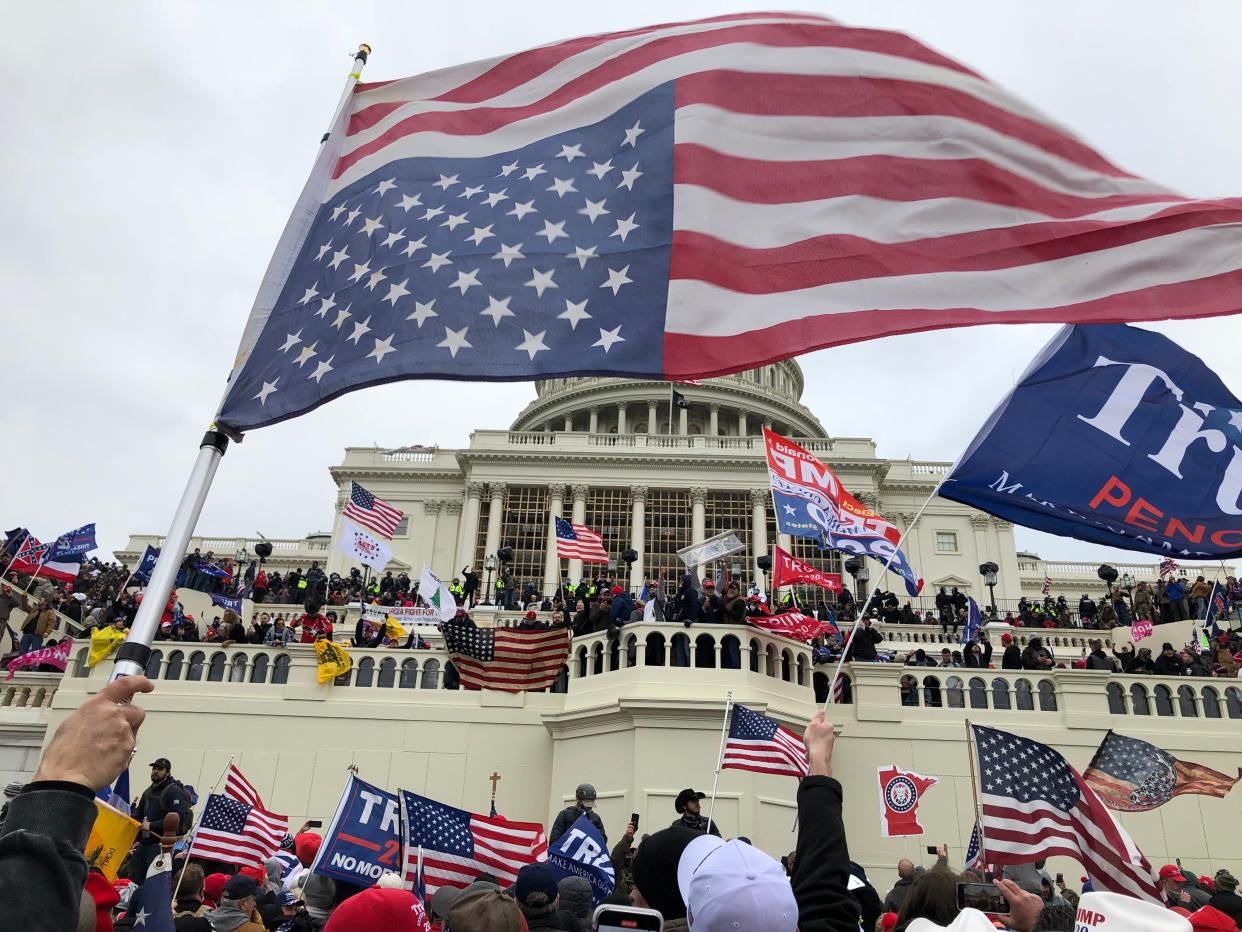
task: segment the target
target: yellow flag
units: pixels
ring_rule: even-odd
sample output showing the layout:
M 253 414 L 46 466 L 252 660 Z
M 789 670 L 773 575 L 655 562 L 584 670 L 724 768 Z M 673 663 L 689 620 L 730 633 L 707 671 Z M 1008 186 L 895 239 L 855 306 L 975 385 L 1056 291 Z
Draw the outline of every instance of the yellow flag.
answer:
M 125 639 L 126 634 L 109 626 L 109 627 L 94 629 L 91 634 L 91 644 L 87 664 L 88 668 L 92 668 L 100 662 L 112 655 Z
M 343 646 L 326 639 L 320 639 L 314 645 L 318 662 L 318 682 L 322 685 L 349 671 L 352 667 L 352 660 Z
M 395 640 L 399 640 L 407 636 L 407 630 L 393 617 L 388 615 L 386 626 L 386 636 Z
M 99 800 L 95 800 L 97 815 L 85 849 L 85 857 L 90 868 L 97 868 L 111 881 L 117 880 L 119 867 L 132 846 L 140 827 L 138 822 Z

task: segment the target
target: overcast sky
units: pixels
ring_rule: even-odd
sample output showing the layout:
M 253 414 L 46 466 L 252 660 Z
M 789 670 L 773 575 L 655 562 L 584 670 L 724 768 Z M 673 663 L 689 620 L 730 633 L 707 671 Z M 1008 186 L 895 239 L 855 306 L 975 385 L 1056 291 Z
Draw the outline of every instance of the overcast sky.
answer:
M 79 3 L 11 5 L 0 45 L 4 145 L 0 155 L 0 196 L 7 230 L 0 253 L 4 327 L 1 402 L 7 444 L 0 507 L 4 528 L 23 523 L 44 539 L 94 519 L 105 554 L 136 532 L 163 533 L 226 378 L 258 282 L 303 181 L 359 40 L 374 45 L 366 79 L 394 78 L 578 35 L 743 10 L 737 3 L 632 1 L 621 4 L 455 0 L 451 3 Z M 978 69 L 1074 129 L 1121 166 L 1195 196 L 1242 196 L 1242 4 L 1227 0 L 998 3 L 993 0 L 803 2 L 797 5 L 853 24 L 901 29 Z M 533 395 L 533 387 L 406 382 L 348 395 L 306 416 L 252 433 L 225 458 L 197 529 L 204 535 L 298 536 L 331 526 L 334 491 L 327 469 L 348 445 L 464 444 L 473 428 L 504 428 Z M 807 402 L 833 435 L 875 437 L 881 457 L 953 460 L 1054 327 L 965 328 L 875 341 L 804 356 Z M 1206 360 L 1238 394 L 1242 318 L 1154 325 Z M 1066 559 L 1105 558 L 1104 548 L 1018 529 L 1019 547 Z

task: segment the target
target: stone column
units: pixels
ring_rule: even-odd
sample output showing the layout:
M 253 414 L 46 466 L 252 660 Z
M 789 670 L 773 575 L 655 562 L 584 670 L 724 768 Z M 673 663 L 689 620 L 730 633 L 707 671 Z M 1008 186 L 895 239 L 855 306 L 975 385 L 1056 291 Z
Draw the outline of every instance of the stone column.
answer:
M 632 590 L 641 586 L 644 578 L 645 552 L 645 501 L 648 491 L 646 486 L 639 485 L 631 487 L 632 514 L 631 527 L 631 546 L 638 554 L 638 559 L 631 565 L 629 585 Z
M 627 403 L 622 402 L 618 404 L 618 417 L 617 434 L 624 434 L 628 432 L 627 417 Z
M 717 436 L 719 425 L 718 421 L 720 408 L 719 404 L 711 404 L 709 407 L 709 415 L 708 436 Z
M 460 526 L 463 503 L 457 500 L 446 500 L 441 503 L 448 518 L 439 522 L 437 529 L 437 538 L 446 538 L 451 534 L 456 533 Z M 446 548 L 445 558 L 456 557 L 457 553 L 447 549 L 456 547 L 457 542 L 454 538 L 446 540 L 437 540 L 432 549 L 433 560 L 429 561 L 430 565 L 435 566 L 434 558 L 438 547 L 442 546 Z M 460 570 L 466 563 L 458 563 L 450 568 L 450 576 L 460 575 Z
M 570 433 L 573 429 L 573 416 L 568 414 L 564 416 L 563 426 L 563 430 Z
M 464 567 L 473 565 L 475 558 L 475 547 L 480 513 L 483 484 L 479 482 L 466 482 L 465 487 L 465 498 L 460 520 L 454 573 Z
M 683 436 L 688 435 L 688 408 L 683 407 L 679 409 L 679 434 Z
M 550 598 L 560 580 L 560 560 L 557 554 L 555 523 L 557 518 L 563 517 L 563 502 L 566 486 L 560 483 L 553 483 L 548 486 L 548 511 L 549 517 L 546 543 L 545 566 L 542 593 Z
M 750 492 L 752 507 L 752 551 L 754 559 L 769 553 L 769 545 L 767 537 L 766 506 L 770 493 L 769 488 L 752 488 Z M 761 579 L 761 573 L 756 563 L 752 563 L 750 570 L 755 581 Z
M 748 436 L 748 428 L 747 415 L 746 411 L 743 410 L 738 412 L 738 432 L 739 436 Z
M 423 501 L 425 517 L 425 529 L 423 535 L 423 551 L 421 555 L 433 572 L 443 576 L 444 567 L 436 567 L 434 550 L 440 515 L 444 502 L 437 500 L 427 500 Z M 421 569 L 415 560 L 415 565 L 411 567 L 412 572 L 417 571 L 421 573 Z M 461 567 L 451 568 L 448 578 L 452 577 Z
M 647 434 L 658 434 L 658 406 L 656 401 L 648 401 L 648 422 Z
M 704 487 L 694 487 L 689 490 L 692 503 L 692 534 L 690 544 L 701 543 L 706 538 L 705 523 L 705 506 L 708 490 Z
M 502 509 L 506 486 L 504 482 L 490 482 L 487 487 L 490 500 L 485 542 L 485 557 L 496 553 L 501 544 L 500 540 L 503 521 Z
M 578 524 L 583 524 L 585 520 L 585 509 L 586 499 L 589 492 L 589 486 L 585 484 L 574 484 L 572 488 L 573 501 L 572 522 Z M 583 563 L 579 558 L 569 561 L 568 573 L 570 581 L 576 585 L 582 578 L 583 570 Z
M 589 433 L 593 434 L 598 432 L 598 407 L 591 407 L 589 410 Z

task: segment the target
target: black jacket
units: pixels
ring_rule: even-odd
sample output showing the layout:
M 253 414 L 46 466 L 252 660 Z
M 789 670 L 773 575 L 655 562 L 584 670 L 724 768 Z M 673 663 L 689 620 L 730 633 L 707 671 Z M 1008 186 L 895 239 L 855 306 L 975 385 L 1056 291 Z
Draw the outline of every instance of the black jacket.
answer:
M 581 815 L 586 814 L 587 818 L 607 841 L 607 835 L 598 813 L 593 809 L 587 809 L 581 808 L 575 804 L 562 810 L 555 819 L 548 837 L 549 848 L 574 824 Z
M 679 827 L 702 833 L 708 833 L 709 825 L 707 817 L 701 814 L 696 816 L 686 813 L 672 823 L 670 827 Z M 710 826 L 710 834 L 720 837 L 721 833 L 717 823 L 713 820 Z
M 863 625 L 859 627 L 851 639 L 847 649 L 848 659 L 862 661 L 875 661 L 878 656 L 876 645 L 883 640 L 883 636 L 877 629 Z
M 41 781 L 29 784 L 12 800 L 0 839 L 0 890 L 5 892 L 1 927 L 26 932 L 55 932 L 77 928 L 79 903 L 87 875 L 87 866 L 83 854 L 96 813 L 93 794 L 85 787 L 69 783 Z
M 1002 659 L 1002 669 L 1022 669 L 1022 661 L 1021 663 L 1022 652 L 1016 645 L 1011 643 L 1005 650 Z
M 843 793 L 841 784 L 831 777 L 808 776 L 801 780 L 797 796 L 799 827 L 792 887 L 799 910 L 798 932 L 858 932 L 860 914 L 858 905 L 846 889 L 850 863 L 842 814 Z

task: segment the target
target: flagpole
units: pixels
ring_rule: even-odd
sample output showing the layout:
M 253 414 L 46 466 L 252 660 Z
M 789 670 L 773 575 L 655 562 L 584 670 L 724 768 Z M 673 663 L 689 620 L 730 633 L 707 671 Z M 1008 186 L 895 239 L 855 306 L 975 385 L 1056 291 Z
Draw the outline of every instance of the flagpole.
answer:
M 723 754 L 732 704 L 732 690 L 728 690 L 726 697 L 726 705 L 724 719 L 722 725 L 722 731 L 709 810 L 707 833 L 710 833 L 713 822 L 717 791 L 722 765 Z
M 190 861 L 190 851 L 198 828 L 197 823 L 189 835 L 186 846 L 186 858 L 171 895 L 172 904 L 175 904 L 178 892 L 187 867 Z M 224 778 L 235 759 L 235 755 L 230 755 L 222 772 L 209 791 L 208 796 L 213 795 L 220 782 Z
M 842 653 L 829 684 L 828 694 L 824 706 L 825 716 L 833 699 L 836 685 L 841 673 L 848 652 L 848 648 L 862 623 L 874 595 L 874 589 L 867 596 L 862 608 L 858 614 L 848 636 L 844 639 Z M 941 484 L 938 482 L 913 519 L 901 533 L 895 546 L 885 562 L 882 572 L 886 573 L 909 533 L 919 521 L 932 500 L 938 493 Z
M 986 852 L 986 841 L 980 805 L 978 795 L 978 781 L 976 775 L 976 767 L 974 753 L 973 731 L 970 720 L 966 719 L 965 724 L 967 732 L 968 756 L 971 778 L 972 794 L 976 819 L 979 835 L 979 859 L 982 864 L 987 865 Z
M 197 457 L 165 538 L 161 553 L 149 578 L 146 595 L 138 610 L 126 640 L 116 654 L 111 679 L 143 673 L 164 607 L 169 597 L 176 575 L 220 462 L 228 447 L 229 435 L 213 423 L 203 436 Z M 346 83 L 334 112 L 329 131 L 320 140 L 320 158 L 324 152 L 322 145 L 329 137 L 348 104 L 371 50 L 368 45 L 362 43 L 353 57 Z M 241 440 L 240 433 L 229 431 L 233 439 Z

